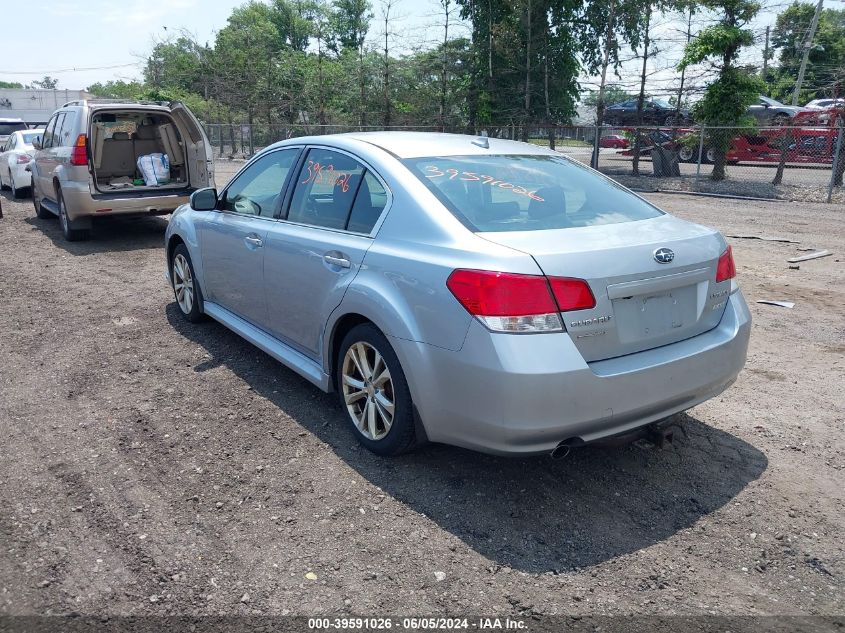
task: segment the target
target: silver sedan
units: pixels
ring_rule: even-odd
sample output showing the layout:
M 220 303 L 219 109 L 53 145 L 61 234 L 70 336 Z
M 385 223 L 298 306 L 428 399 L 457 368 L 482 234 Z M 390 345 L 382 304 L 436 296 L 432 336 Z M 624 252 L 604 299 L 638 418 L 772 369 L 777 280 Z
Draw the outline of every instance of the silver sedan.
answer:
M 299 138 L 272 145 L 251 160 L 221 192 L 204 188 L 174 213 L 166 234 L 167 271 L 181 313 L 192 322 L 212 317 L 327 392 L 336 392 L 354 435 L 369 449 L 384 456 L 404 452 L 428 440 L 499 454 L 546 454 L 611 436 L 630 434 L 719 394 L 732 383 L 745 363 L 751 316 L 736 282 L 732 251 L 718 231 L 675 218 L 593 170 L 548 149 L 511 141 L 445 134 L 385 132 Z

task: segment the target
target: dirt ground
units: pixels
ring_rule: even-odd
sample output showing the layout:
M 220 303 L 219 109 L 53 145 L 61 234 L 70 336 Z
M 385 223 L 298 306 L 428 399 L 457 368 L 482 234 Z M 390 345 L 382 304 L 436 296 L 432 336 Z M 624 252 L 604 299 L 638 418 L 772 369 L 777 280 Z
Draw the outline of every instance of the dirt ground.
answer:
M 4 193 L 0 235 L 0 614 L 166 615 L 171 614 L 492 614 L 517 616 L 559 614 L 842 614 L 845 609 L 845 289 L 845 208 L 818 204 L 745 202 L 676 195 L 649 195 L 662 208 L 729 233 L 772 235 L 801 240 L 799 245 L 731 238 L 741 283 L 755 318 L 748 363 L 736 384 L 721 396 L 682 415 L 674 444 L 660 451 L 641 446 L 581 449 L 563 460 L 496 458 L 436 445 L 402 458 L 380 459 L 359 448 L 333 396 L 327 396 L 212 320 L 195 326 L 182 321 L 164 277 L 163 236 L 167 218 L 100 222 L 90 243 L 65 243 L 56 220 L 36 220 L 30 200 L 14 202 Z M 835 255 L 789 268 L 785 259 L 808 247 L 831 249 Z M 754 303 L 760 298 L 795 301 L 793 310 Z

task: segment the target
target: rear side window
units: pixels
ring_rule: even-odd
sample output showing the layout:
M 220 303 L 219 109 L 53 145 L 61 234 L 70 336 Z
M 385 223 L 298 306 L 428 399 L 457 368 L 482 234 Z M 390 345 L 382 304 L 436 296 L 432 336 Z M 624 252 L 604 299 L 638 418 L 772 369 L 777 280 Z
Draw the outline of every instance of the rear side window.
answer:
M 53 147 L 63 147 L 72 146 L 76 140 L 75 138 L 71 138 L 76 117 L 74 111 L 67 111 L 57 125 L 53 143 Z
M 482 232 L 523 231 L 567 228 L 620 223 L 659 217 L 662 212 L 624 188 L 596 173 L 580 163 L 549 155 L 483 155 L 416 158 L 403 161 L 418 178 L 471 230 Z
M 48 125 L 44 136 L 42 145 L 44 149 L 54 146 L 54 138 L 57 125 L 61 126 L 61 121 L 64 117 L 64 113 L 60 113 L 55 115 Z
M 377 178 L 370 174 L 362 164 L 346 154 L 328 149 L 316 148 L 310 150 L 296 180 L 287 219 L 295 222 L 328 228 L 346 230 L 362 233 L 369 233 L 386 205 L 387 193 Z

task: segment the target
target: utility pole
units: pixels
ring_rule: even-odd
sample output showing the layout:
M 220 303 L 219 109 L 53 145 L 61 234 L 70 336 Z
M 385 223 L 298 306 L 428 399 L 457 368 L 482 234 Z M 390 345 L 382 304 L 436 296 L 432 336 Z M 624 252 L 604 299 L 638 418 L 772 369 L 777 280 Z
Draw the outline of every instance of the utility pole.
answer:
M 763 61 L 762 72 L 762 77 L 764 82 L 767 74 L 769 55 L 770 28 L 771 26 L 767 26 L 765 33 L 765 41 Z
M 804 41 L 803 46 L 803 54 L 798 76 L 792 98 L 792 105 L 797 106 L 800 92 L 803 81 L 807 63 L 808 63 L 809 54 L 812 47 L 812 42 L 818 23 L 823 4 L 823 0 L 819 0 L 816 7 L 807 36 Z

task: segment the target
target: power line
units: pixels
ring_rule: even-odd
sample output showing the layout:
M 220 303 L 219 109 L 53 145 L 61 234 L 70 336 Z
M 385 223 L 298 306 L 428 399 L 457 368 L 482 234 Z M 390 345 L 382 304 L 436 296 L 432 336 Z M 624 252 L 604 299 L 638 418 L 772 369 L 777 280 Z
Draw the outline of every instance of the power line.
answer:
M 52 74 L 101 70 L 106 70 L 139 65 L 144 62 L 132 62 L 123 64 L 89 67 L 75 67 L 58 69 L 44 70 L 13 71 L 9 70 L 0 70 L 0 74 L 9 75 L 23 75 Z

